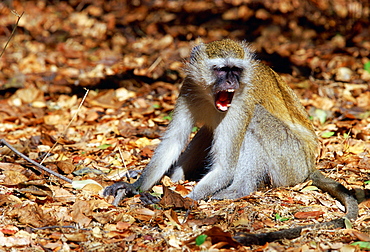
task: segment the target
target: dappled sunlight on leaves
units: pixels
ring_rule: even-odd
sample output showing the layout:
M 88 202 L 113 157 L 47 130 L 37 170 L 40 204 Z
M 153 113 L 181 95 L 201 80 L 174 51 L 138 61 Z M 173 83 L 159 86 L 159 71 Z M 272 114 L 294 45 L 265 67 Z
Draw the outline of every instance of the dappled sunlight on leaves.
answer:
M 333 0 L 331 4 L 318 1 L 290 1 L 286 0 L 249 2 L 236 0 L 222 1 L 3 1 L 0 5 L 0 43 L 4 48 L 17 19 L 10 11 L 24 12 L 14 35 L 0 60 L 0 136 L 25 155 L 74 181 L 72 185 L 43 171 L 19 157 L 6 147 L 0 147 L 0 250 L 98 251 L 185 251 L 358 251 L 368 245 L 370 218 L 370 88 L 369 4 L 364 0 L 344 1 Z M 111 205 L 112 197 L 102 198 L 102 189 L 116 181 L 134 182 L 148 163 L 172 115 L 181 82 L 186 74 L 182 70 L 192 46 L 201 40 L 207 42 L 228 37 L 249 41 L 260 59 L 277 71 L 296 92 L 307 110 L 319 136 L 321 148 L 316 165 L 326 175 L 354 190 L 361 201 L 359 218 L 350 229 L 332 230 L 305 229 L 299 238 L 269 243 L 261 246 L 242 247 L 231 237 L 238 232 L 266 232 L 331 220 L 343 216 L 343 207 L 329 196 L 306 182 L 290 188 L 262 189 L 238 200 L 202 200 L 197 202 L 185 197 L 196 184 L 192 181 L 173 182 L 166 176 L 150 192 L 149 196 L 159 200 L 145 204 L 138 195 L 124 199 L 117 207 Z M 83 102 L 86 87 L 90 92 Z

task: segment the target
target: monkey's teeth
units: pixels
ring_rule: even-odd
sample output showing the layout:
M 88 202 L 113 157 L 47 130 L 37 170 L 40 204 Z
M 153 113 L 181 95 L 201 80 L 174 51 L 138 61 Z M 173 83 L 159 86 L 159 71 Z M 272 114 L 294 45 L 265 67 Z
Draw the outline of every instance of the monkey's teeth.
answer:
M 217 109 L 222 112 L 226 112 L 228 110 L 228 106 L 218 106 Z
M 226 112 L 231 105 L 232 100 L 234 95 L 235 89 L 226 89 L 228 90 L 224 90 L 217 93 L 215 99 L 215 105 L 218 110 L 222 112 Z

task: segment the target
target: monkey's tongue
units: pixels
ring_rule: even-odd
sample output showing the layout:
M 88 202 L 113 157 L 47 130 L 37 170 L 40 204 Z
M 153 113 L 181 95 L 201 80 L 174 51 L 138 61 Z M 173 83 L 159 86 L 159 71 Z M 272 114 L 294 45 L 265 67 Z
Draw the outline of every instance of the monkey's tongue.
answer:
M 222 112 L 226 112 L 230 106 L 231 104 L 232 98 L 233 100 L 234 90 L 232 89 L 228 89 L 230 90 L 221 91 L 216 94 L 215 104 L 217 109 Z

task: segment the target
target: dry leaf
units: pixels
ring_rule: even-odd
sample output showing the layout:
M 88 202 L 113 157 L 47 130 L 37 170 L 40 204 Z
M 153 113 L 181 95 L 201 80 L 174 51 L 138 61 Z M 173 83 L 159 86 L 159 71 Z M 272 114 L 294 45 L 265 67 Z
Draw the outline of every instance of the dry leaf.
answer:
M 28 181 L 28 178 L 24 175 L 18 171 L 14 171 L 8 170 L 2 172 L 5 177 L 1 183 L 1 184 L 8 185 L 15 185 Z
M 298 212 L 294 214 L 294 217 L 298 219 L 310 219 L 314 218 L 316 219 L 323 215 L 325 213 L 322 211 L 311 211 L 309 212 Z
M 206 235 L 211 238 L 212 242 L 212 244 L 217 244 L 221 242 L 222 242 L 223 246 L 224 247 L 233 248 L 237 248 L 235 249 L 241 248 L 241 245 L 233 239 L 230 233 L 226 232 L 224 232 L 221 228 L 217 227 L 212 227 L 212 228 L 202 233 L 202 234 Z M 193 238 L 189 240 L 184 243 L 186 245 L 190 245 L 195 242 L 196 237 L 193 237 Z
M 346 229 L 345 232 L 350 234 L 350 235 L 355 237 L 359 240 L 361 241 L 370 242 L 370 238 L 369 234 L 364 233 L 354 229 Z
M 178 219 L 177 213 L 171 209 L 167 210 L 163 212 L 166 217 L 173 223 L 175 223 L 180 226 L 181 226 L 181 224 Z
M 21 172 L 26 170 L 27 169 L 22 166 L 18 164 L 14 163 L 6 163 L 0 162 L 0 170 L 7 171 L 16 171 Z M 2 153 L 0 153 L 0 154 L 4 154 Z
M 140 209 L 136 209 L 135 212 L 134 217 L 140 220 L 147 221 L 148 221 L 154 218 L 155 214 L 155 212 L 147 208 L 138 208 Z
M 78 242 L 83 242 L 87 240 L 87 238 L 85 234 L 83 233 L 75 233 L 71 234 L 64 234 L 64 236 L 68 239 L 66 240 Z
M 12 211 L 15 211 L 18 216 L 19 221 L 24 224 L 30 225 L 34 227 L 41 227 L 51 225 L 55 225 L 56 221 L 53 216 L 49 213 L 44 213 L 44 211 L 36 204 L 29 204 L 19 209 L 15 209 Z
M 130 227 L 131 227 L 132 224 L 131 223 L 119 221 L 120 222 L 117 222 L 116 226 L 118 230 L 122 230 L 127 229 Z
M 163 185 L 163 191 L 164 193 L 162 198 L 160 202 L 158 203 L 166 207 L 180 208 L 189 209 L 193 209 L 197 207 L 197 202 L 187 197 L 185 198 L 183 197 L 179 194 L 171 190 L 167 187 Z
M 62 174 L 70 174 L 74 171 L 76 167 L 70 162 L 72 161 L 67 160 L 63 160 L 61 161 L 57 161 L 56 164 L 59 169 L 64 173 Z
M 76 196 L 75 195 L 71 193 L 67 190 L 66 189 L 55 186 L 49 185 L 51 186 L 49 186 L 53 193 L 53 197 L 56 201 L 65 202 L 74 202 L 76 198 Z
M 84 227 L 88 226 L 92 220 L 89 218 L 84 214 L 89 213 L 90 213 L 90 206 L 88 202 L 86 201 L 78 200 L 73 204 L 72 209 L 72 213 L 71 213 L 73 221 L 74 221 Z

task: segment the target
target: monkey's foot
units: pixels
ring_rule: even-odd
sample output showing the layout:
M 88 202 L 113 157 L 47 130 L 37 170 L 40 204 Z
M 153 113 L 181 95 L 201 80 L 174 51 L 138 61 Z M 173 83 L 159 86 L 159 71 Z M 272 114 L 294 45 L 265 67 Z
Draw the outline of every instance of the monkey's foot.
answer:
M 105 188 L 103 192 L 103 196 L 106 196 L 111 195 L 115 197 L 114 201 L 112 204 L 116 206 L 125 198 L 139 194 L 139 191 L 131 184 L 124 182 L 118 182 L 114 184 Z M 144 192 L 140 193 L 140 199 L 144 205 L 157 204 L 160 200 L 156 197 L 147 192 Z
M 242 194 L 232 190 L 225 189 L 218 192 L 211 197 L 213 199 L 219 200 L 228 199 L 237 199 L 241 197 L 246 196 Z
M 122 198 L 130 196 L 133 196 L 139 193 L 133 185 L 125 182 L 117 182 L 112 185 L 105 188 L 103 192 L 103 196 L 113 195 L 115 197 L 118 195 L 119 191 L 124 190 L 124 192 L 122 196 Z
M 141 193 L 140 194 L 140 198 L 141 202 L 145 205 L 149 205 L 156 204 L 161 200 L 159 199 L 148 192 L 143 192 Z

